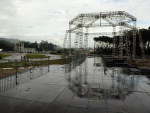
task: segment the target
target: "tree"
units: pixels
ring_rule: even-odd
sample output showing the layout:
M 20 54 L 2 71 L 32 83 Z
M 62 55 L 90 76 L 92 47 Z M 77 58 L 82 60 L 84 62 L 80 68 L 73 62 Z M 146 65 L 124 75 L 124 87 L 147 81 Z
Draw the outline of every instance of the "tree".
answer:
M 14 44 L 9 41 L 5 40 L 0 40 L 0 49 L 3 49 L 3 51 L 13 51 L 14 48 Z
M 54 49 L 58 46 L 54 44 L 50 42 L 50 43 L 47 41 L 42 40 L 39 44 L 35 41 L 34 43 L 30 42 L 29 41 L 25 42 L 24 43 L 25 48 L 34 48 L 38 51 L 49 51 L 56 50 Z
M 58 47 L 50 42 L 49 44 L 48 41 L 44 41 L 42 40 L 40 44 L 40 49 L 39 47 L 40 51 L 52 51 L 56 49 L 54 48 Z
M 105 47 L 99 46 L 95 49 L 96 54 L 100 54 L 111 55 L 112 53 L 112 47 L 109 46 L 113 43 L 113 38 L 111 38 L 107 36 L 98 36 L 100 37 L 95 37 L 94 40 L 96 42 L 104 42 L 105 43 Z

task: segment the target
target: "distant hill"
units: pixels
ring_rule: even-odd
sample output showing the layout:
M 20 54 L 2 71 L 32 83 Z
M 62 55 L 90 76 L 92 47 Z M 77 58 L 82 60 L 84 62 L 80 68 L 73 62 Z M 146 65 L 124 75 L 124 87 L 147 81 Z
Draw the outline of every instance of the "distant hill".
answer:
M 12 43 L 17 43 L 21 41 L 18 39 L 13 39 L 0 37 L 0 40 L 3 40 L 8 41 Z

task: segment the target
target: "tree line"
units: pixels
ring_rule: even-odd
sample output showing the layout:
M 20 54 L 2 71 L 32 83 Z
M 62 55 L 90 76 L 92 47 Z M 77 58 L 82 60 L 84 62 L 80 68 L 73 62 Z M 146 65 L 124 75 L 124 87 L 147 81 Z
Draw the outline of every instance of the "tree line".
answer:
M 103 42 L 105 46 L 102 46 L 100 43 L 99 46 L 96 47 L 95 52 L 95 53 L 100 54 L 104 54 L 108 55 L 112 54 L 112 49 L 113 39 L 114 37 L 116 41 L 116 45 L 119 45 L 119 40 L 120 36 L 111 37 L 105 36 L 101 36 L 97 37 L 94 37 L 94 41 L 97 42 L 101 43 Z M 150 27 L 147 29 L 140 29 L 139 32 L 139 33 L 137 33 L 136 36 L 136 54 L 137 56 L 141 56 L 141 49 L 140 45 L 141 47 L 140 42 L 141 40 L 139 40 L 139 36 L 141 36 L 139 34 L 140 32 L 141 34 L 142 39 L 143 42 L 145 55 L 149 56 L 150 54 Z M 125 43 L 126 36 L 127 38 L 128 36 L 130 43 L 129 45 L 130 53 L 132 53 L 133 41 L 133 31 L 131 30 L 129 31 L 124 33 L 123 38 L 123 42 Z M 125 51 L 122 52 L 125 53 Z M 119 48 L 118 46 L 117 49 Z
M 24 42 L 24 47 L 27 48 L 35 48 L 37 52 L 38 51 L 54 51 L 57 46 L 57 45 L 54 44 L 50 42 L 42 40 L 40 43 L 34 42 L 35 43 L 28 42 L 30 41 Z
M 43 40 L 39 43 L 38 44 L 35 40 L 35 42 L 23 41 L 24 43 L 24 47 L 27 48 L 35 48 L 37 52 L 38 50 L 39 52 L 42 51 L 54 51 L 56 48 L 58 46 L 50 42 L 46 41 L 43 41 Z M 0 49 L 2 49 L 4 51 L 14 51 L 15 43 L 10 42 L 12 41 L 6 40 L 0 40 Z

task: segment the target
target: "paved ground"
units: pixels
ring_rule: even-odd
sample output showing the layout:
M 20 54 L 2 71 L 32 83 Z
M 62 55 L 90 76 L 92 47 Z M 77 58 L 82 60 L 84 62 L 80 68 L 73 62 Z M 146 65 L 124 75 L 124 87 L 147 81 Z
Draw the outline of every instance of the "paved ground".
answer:
M 45 75 L 25 83 L 14 88 L 0 93 L 0 113 L 150 113 L 150 81 L 146 76 L 126 75 L 121 73 L 120 68 L 113 68 L 107 69 L 104 74 L 104 68 L 101 64 L 101 59 L 88 58 L 82 65 L 78 66 L 69 73 L 64 73 L 64 66 L 58 67 L 56 72 L 56 66 L 55 70 L 51 70 L 48 74 Z

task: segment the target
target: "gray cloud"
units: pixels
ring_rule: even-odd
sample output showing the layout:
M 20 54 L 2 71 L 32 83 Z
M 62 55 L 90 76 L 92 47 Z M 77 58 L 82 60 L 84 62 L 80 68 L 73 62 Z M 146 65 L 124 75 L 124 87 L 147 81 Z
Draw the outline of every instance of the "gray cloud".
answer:
M 68 29 L 68 24 L 69 20 L 70 20 L 80 13 L 96 12 L 105 11 L 125 10 L 137 17 L 139 21 L 138 22 L 138 26 L 141 27 L 147 28 L 148 27 L 150 22 L 149 18 L 150 18 L 149 12 L 150 8 L 149 6 L 150 2 L 149 0 L 138 0 L 0 0 L 0 36 L 6 36 L 12 38 L 18 38 L 22 40 L 36 41 L 45 40 L 46 40 L 62 45 L 64 36 L 66 29 Z M 92 46 L 92 43 L 88 44 Z
M 12 17 L 16 15 L 17 11 L 17 10 L 15 6 L 12 1 L 13 0 L 0 0 L 0 14 L 1 16 L 5 16 Z M 0 19 L 1 19 L 1 18 L 0 17 Z

